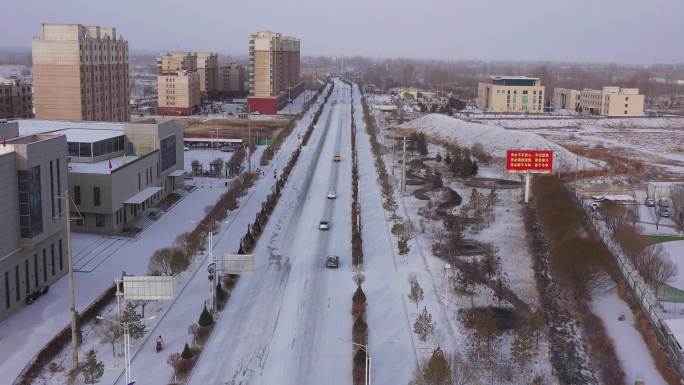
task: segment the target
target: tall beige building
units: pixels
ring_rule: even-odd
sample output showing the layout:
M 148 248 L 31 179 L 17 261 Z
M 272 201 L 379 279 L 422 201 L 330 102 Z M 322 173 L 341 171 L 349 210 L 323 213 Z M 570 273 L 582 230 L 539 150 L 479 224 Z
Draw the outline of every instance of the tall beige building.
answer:
M 158 114 L 165 115 L 190 115 L 199 111 L 201 103 L 201 89 L 202 79 L 198 70 L 197 54 L 190 52 L 173 52 L 162 54 L 157 61 L 159 70 L 158 81 Z
M 580 92 L 579 111 L 584 114 L 597 115 L 612 117 L 635 117 L 644 116 L 644 95 L 639 95 L 639 89 L 633 88 L 623 88 L 611 86 L 604 87 L 600 90 L 585 89 Z
M 285 36 L 279 33 L 267 31 L 251 33 L 249 44 L 249 82 L 250 94 L 248 101 L 250 111 L 256 111 L 267 114 L 274 114 L 303 91 L 303 85 L 300 79 L 300 40 L 292 37 Z
M 200 79 L 200 93 L 203 99 L 213 99 L 217 97 L 219 93 L 219 72 L 218 57 L 217 53 L 207 52 L 197 53 L 197 67 Z
M 17 78 L 4 78 L 0 77 L 0 118 L 33 118 L 33 109 L 31 85 Z
M 480 82 L 478 86 L 478 97 L 477 102 L 479 107 L 489 112 L 504 113 L 542 113 L 544 110 L 544 96 L 545 88 L 539 79 L 522 76 L 490 76 L 490 82 Z
M 43 23 L 40 37 L 33 39 L 32 49 L 35 115 L 39 119 L 105 121 L 129 121 L 129 65 L 128 42 L 116 34 L 116 29 L 96 26 L 85 26 L 78 24 L 53 24 Z
M 245 70 L 242 65 L 235 63 L 230 63 L 219 68 L 219 90 L 223 96 L 244 96 L 245 90 Z

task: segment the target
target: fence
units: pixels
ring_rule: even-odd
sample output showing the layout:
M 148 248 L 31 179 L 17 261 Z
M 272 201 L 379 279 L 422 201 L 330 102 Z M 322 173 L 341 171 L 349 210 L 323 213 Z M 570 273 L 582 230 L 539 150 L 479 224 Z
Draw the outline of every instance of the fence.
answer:
M 679 373 L 680 377 L 684 377 L 684 353 L 679 343 L 666 323 L 657 313 L 657 301 L 656 297 L 614 239 L 612 234 L 605 222 L 600 220 L 596 217 L 589 204 L 585 204 L 582 195 L 576 191 L 576 198 L 593 225 L 602 242 L 608 249 L 614 257 L 619 267 L 619 269 L 625 281 L 628 285 L 644 313 L 650 322 L 655 333 L 672 359 L 673 364 Z

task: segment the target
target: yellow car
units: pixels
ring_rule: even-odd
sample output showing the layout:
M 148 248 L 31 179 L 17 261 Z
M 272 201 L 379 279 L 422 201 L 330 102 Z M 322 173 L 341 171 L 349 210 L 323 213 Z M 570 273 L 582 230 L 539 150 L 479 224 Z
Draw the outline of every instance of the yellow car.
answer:
M 333 158 L 334 161 L 336 162 L 340 162 L 341 160 L 341 156 L 339 155 L 335 155 Z

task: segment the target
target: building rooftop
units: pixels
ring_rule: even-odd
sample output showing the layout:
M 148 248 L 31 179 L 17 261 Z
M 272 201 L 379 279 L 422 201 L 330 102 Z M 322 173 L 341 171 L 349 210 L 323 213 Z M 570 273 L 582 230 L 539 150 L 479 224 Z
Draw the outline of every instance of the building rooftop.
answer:
M 109 174 L 119 168 L 141 157 L 138 156 L 133 156 L 130 155 L 126 156 L 121 156 L 93 163 L 69 162 L 69 172 L 72 173 L 99 174 Z M 111 161 L 111 169 L 109 166 Z
M 535 81 L 540 79 L 536 77 L 518 76 L 510 76 L 496 75 L 492 75 L 489 77 L 493 80 L 533 80 Z
M 82 129 L 78 131 L 86 131 L 95 135 L 95 130 L 119 131 L 119 135 L 123 135 L 124 127 L 124 122 L 98 122 L 76 121 L 61 121 L 47 120 L 25 119 L 16 120 L 19 124 L 19 135 L 28 135 L 73 129 Z M 67 141 L 71 141 L 69 137 Z
M 92 143 L 121 136 L 124 135 L 123 131 L 117 130 L 106 130 L 108 129 L 96 130 L 75 128 L 71 128 L 63 131 L 58 131 L 66 133 L 67 142 Z

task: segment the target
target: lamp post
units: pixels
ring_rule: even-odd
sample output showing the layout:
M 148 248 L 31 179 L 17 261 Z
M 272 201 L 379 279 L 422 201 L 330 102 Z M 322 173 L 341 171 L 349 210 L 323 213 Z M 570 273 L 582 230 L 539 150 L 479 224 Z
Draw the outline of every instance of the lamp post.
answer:
M 209 274 L 208 277 L 210 289 L 209 293 L 210 293 L 209 301 L 208 302 L 209 308 L 213 313 L 215 310 L 215 297 L 216 283 L 213 281 L 216 281 L 216 270 L 214 257 L 213 252 L 213 236 L 214 228 L 216 224 L 226 224 L 229 222 L 225 221 L 213 222 L 212 227 L 198 222 L 192 221 L 190 222 L 203 227 L 209 231 L 209 258 L 207 268 Z
M 251 172 L 251 120 L 251 107 L 248 100 L 248 105 L 247 103 L 248 109 L 248 142 L 247 146 L 248 156 L 248 171 Z
M 96 318 L 102 320 L 114 323 L 122 326 L 124 331 L 123 337 L 124 343 L 125 374 L 125 380 L 127 384 L 130 384 L 132 379 L 130 345 L 130 325 L 132 324 L 143 323 L 148 320 L 151 320 L 155 318 L 155 316 L 150 316 L 150 317 L 133 322 L 122 322 L 115 320 L 108 319 L 98 315 Z
M 368 345 L 360 344 L 352 341 L 353 345 L 358 347 L 363 350 L 366 354 L 365 355 L 366 360 L 365 373 L 365 385 L 371 385 L 371 360 L 370 353 Z

